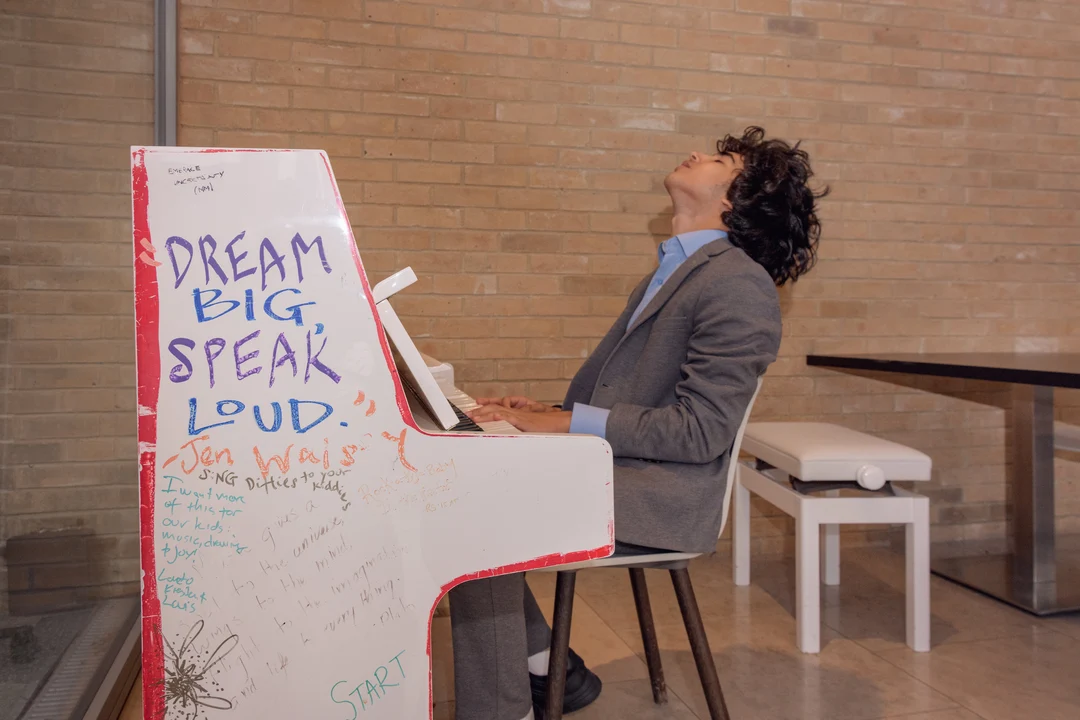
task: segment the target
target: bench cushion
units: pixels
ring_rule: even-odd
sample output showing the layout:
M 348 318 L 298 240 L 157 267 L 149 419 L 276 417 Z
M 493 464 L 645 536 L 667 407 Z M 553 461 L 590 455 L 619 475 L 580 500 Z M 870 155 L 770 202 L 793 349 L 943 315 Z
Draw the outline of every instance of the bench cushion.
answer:
M 743 451 L 803 481 L 857 481 L 860 469 L 870 465 L 881 469 L 887 481 L 930 481 L 932 462 L 928 455 L 903 445 L 833 424 L 804 422 L 759 422 L 748 424 L 742 447 Z

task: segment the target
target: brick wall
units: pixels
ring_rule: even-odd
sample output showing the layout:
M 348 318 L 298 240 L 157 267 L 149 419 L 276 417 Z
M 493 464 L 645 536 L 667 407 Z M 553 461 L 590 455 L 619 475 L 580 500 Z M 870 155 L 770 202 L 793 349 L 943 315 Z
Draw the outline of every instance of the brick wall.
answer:
M 137 471 L 135 447 L 129 145 L 152 141 L 152 1 L 6 0 L 0 13 L 0 269 L 0 419 L 0 543 L 13 571 L 0 574 L 0 609 L 7 600 L 6 579 L 23 610 L 50 608 L 103 596 L 137 591 Z M 80 552 L 54 552 L 56 531 Z M 79 569 L 67 567 L 78 555 Z
M 769 375 L 756 417 L 827 419 L 910 443 L 934 456 L 936 538 L 1001 537 L 1005 526 L 1007 397 L 991 386 L 906 384 L 806 369 L 804 355 L 813 351 L 1080 350 L 1080 5 L 1061 1 L 933 0 L 842 2 L 823 0 L 702 0 L 651 2 L 560 0 L 389 2 L 349 0 L 265 0 L 258 2 L 184 2 L 182 25 L 181 141 L 186 144 L 320 147 L 330 152 L 367 267 L 375 278 L 409 264 L 422 280 L 396 304 L 428 352 L 454 363 L 465 386 L 475 393 L 523 392 L 548 400 L 559 398 L 572 374 L 622 307 L 629 289 L 653 267 L 655 242 L 665 237 L 667 204 L 660 180 L 687 153 L 754 122 L 783 137 L 805 140 L 821 178 L 835 188 L 823 210 L 825 229 L 819 268 L 785 295 L 784 353 Z M 1078 464 L 1061 459 L 1061 522 L 1080 526 Z M 767 517 L 755 529 L 765 545 L 788 528 Z M 1076 413 L 1076 400 L 1062 394 L 1063 413 Z
M 475 393 L 525 392 L 548 401 L 560 397 L 568 379 L 622 307 L 629 289 L 655 264 L 655 242 L 666 237 L 667 204 L 660 179 L 692 149 L 707 149 L 717 135 L 759 122 L 773 134 L 804 140 L 822 180 L 835 188 L 823 209 L 825 229 L 818 269 L 783 295 L 786 324 L 782 356 L 770 373 L 756 418 L 832 420 L 908 443 L 933 455 L 936 538 L 1001 538 L 1005 524 L 1007 396 L 991 386 L 889 380 L 807 369 L 803 357 L 813 351 L 938 350 L 1080 350 L 1080 248 L 1080 6 L 1049 0 L 915 0 L 871 3 L 818 0 L 700 0 L 653 2 L 538 0 L 391 2 L 352 0 L 181 0 L 180 143 L 191 145 L 313 147 L 329 151 L 369 273 L 374 279 L 411 264 L 422 280 L 395 303 L 426 351 L 454 363 L 465 388 Z M 131 385 L 126 177 L 104 173 L 114 183 L 88 196 L 89 179 L 38 212 L 68 219 L 48 228 L 69 248 L 92 249 L 102 268 L 95 298 L 108 306 L 91 321 L 52 317 L 39 351 L 70 357 L 77 333 L 92 333 L 76 356 L 107 360 L 93 393 Z M 83 446 L 71 464 L 49 464 L 66 483 L 99 483 L 93 490 L 128 510 L 91 521 L 121 528 L 133 544 L 134 494 L 119 474 L 131 471 L 132 396 L 126 389 L 50 420 L 107 428 L 110 437 L 17 446 L 40 457 L 16 459 L 14 476 L 27 489 L 43 484 L 39 462 Z M 1060 458 L 1059 509 L 1061 527 L 1080 526 L 1080 464 Z M 47 297 L 81 311 L 82 276 L 70 275 L 73 255 L 59 255 L 38 286 L 72 288 Z M 18 494 L 43 519 L 57 496 L 74 505 L 73 490 Z M 755 532 L 762 546 L 776 547 L 787 528 L 775 517 L 757 517 Z M 108 92 L 148 96 L 144 79 L 119 74 Z M 84 367 L 66 366 L 63 382 L 90 388 Z M 1080 421 L 1077 398 L 1061 393 L 1061 414 Z M 140 126 L 101 123 L 108 142 Z M 69 219 L 103 212 L 116 219 L 73 225 Z M 92 167 L 121 168 L 128 160 L 110 154 Z M 12 60 L 3 60 L 0 87 L 12 86 Z M 5 39 L 24 26 L 3 18 Z M 51 401 L 74 404 L 79 394 L 64 392 Z M 29 216 L 4 227 L 37 227 Z M 46 390 L 62 380 L 40 379 Z

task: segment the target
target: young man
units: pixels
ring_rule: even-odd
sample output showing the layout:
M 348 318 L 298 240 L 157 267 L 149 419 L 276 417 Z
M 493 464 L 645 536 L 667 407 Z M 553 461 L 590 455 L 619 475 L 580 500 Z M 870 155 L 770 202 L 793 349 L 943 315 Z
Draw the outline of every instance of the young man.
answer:
M 475 421 L 505 420 L 522 431 L 591 433 L 606 438 L 613 448 L 616 554 L 634 554 L 656 549 L 712 553 L 719 529 L 731 446 L 758 379 L 776 358 L 781 338 L 781 317 L 776 286 L 796 279 L 813 265 L 820 228 L 816 215 L 817 195 L 807 185 L 812 173 L 806 152 L 778 140 L 766 140 L 761 128 L 751 127 L 740 137 L 728 136 L 718 142 L 716 155 L 693 154 L 665 178 L 665 186 L 673 203 L 672 236 L 659 247 L 659 268 L 639 283 L 621 316 L 573 379 L 561 409 L 521 397 L 478 399 L 481 407 L 471 414 Z M 521 573 L 465 583 L 450 592 L 458 720 L 519 720 L 543 716 L 550 631 Z M 571 651 L 563 710 L 570 713 L 591 703 L 600 694 L 601 682 Z

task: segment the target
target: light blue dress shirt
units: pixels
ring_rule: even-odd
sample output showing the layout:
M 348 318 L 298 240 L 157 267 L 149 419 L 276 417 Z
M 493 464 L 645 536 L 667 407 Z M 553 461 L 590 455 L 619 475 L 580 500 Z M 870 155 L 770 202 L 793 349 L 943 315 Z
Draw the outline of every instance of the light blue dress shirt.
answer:
M 727 232 L 715 229 L 708 229 L 680 234 L 666 240 L 658 248 L 659 266 L 655 272 L 641 300 L 631 316 L 628 325 L 628 329 L 648 304 L 656 295 L 666 281 L 682 263 L 704 246 L 716 240 L 727 237 Z M 591 434 L 606 438 L 606 423 L 610 410 L 576 402 L 572 410 L 570 433 Z

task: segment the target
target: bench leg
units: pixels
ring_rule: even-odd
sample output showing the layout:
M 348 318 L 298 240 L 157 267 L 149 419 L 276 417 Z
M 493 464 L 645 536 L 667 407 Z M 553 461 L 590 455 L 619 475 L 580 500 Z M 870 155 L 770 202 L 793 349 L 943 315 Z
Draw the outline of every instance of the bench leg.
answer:
M 818 653 L 820 649 L 820 581 L 819 560 L 820 526 L 816 519 L 804 505 L 803 510 L 796 519 L 796 623 L 798 647 L 802 653 Z
M 840 545 L 839 524 L 825 524 L 824 529 L 824 541 L 822 549 L 823 581 L 825 585 L 835 586 L 840 584 Z M 839 497 L 839 491 L 830 491 L 826 494 L 831 497 Z
M 917 652 L 927 652 L 931 649 L 930 634 L 931 615 L 930 610 L 930 572 L 929 499 L 925 497 L 912 498 L 912 521 L 905 526 L 906 534 L 906 628 L 907 644 Z
M 750 492 L 742 484 L 739 479 L 740 466 L 736 471 L 733 504 L 734 525 L 732 542 L 734 583 L 738 586 L 746 586 L 750 584 L 750 548 L 751 540 L 750 517 Z

